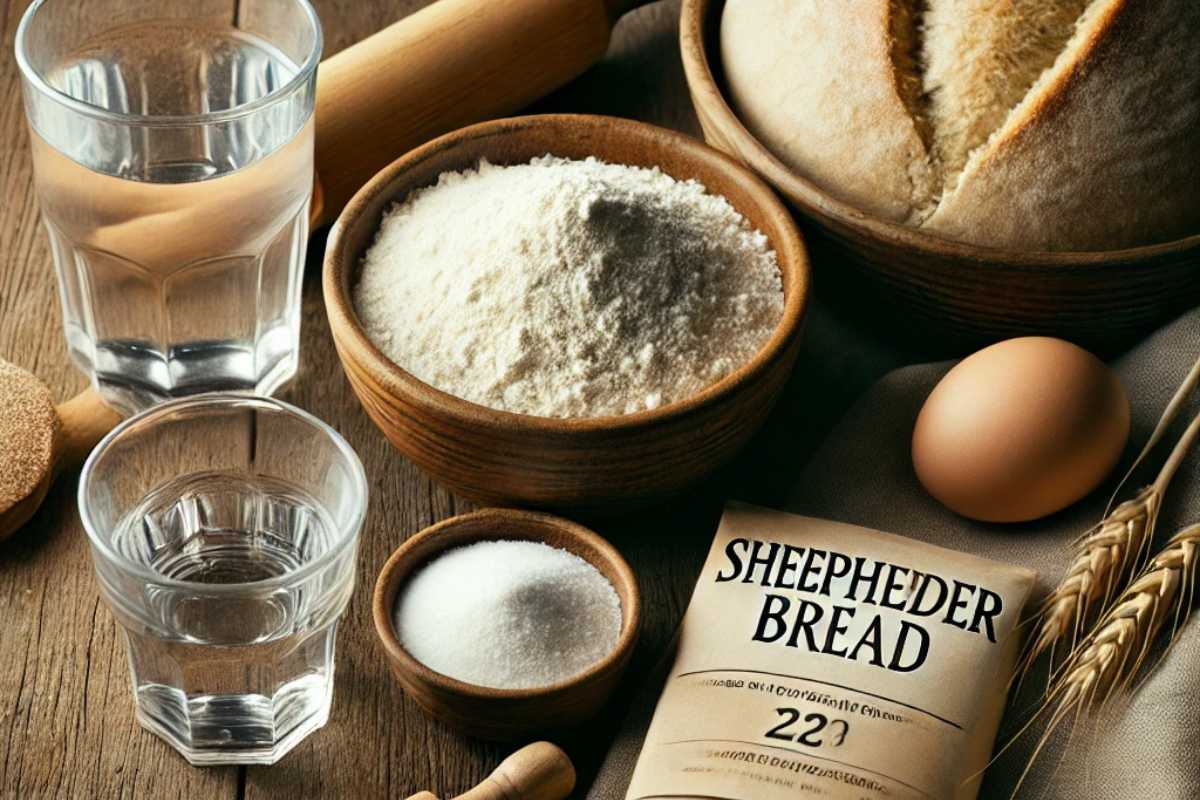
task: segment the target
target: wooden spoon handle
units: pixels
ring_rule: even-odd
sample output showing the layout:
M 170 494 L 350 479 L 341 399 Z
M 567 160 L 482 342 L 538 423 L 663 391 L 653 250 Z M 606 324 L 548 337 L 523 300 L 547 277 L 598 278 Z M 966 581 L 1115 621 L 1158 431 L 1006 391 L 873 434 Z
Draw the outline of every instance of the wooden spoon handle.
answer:
M 504 760 L 484 782 L 455 800 L 562 800 L 570 794 L 575 785 L 575 772 L 572 762 L 561 749 L 548 742 L 536 742 L 517 751 Z M 439 800 L 432 792 L 424 791 L 410 796 L 406 800 Z
M 484 119 L 510 114 L 577 76 L 606 52 L 614 17 L 645 0 L 440 0 L 322 62 L 319 69 L 316 115 L 315 165 L 324 196 L 317 225 L 333 220 L 352 195 L 381 168 L 409 150 L 445 132 Z
M 104 403 L 94 389 L 90 388 L 57 407 L 61 425 L 57 460 L 55 465 L 56 473 L 79 466 L 96 445 L 122 418 Z
M 571 761 L 563 751 L 551 743 L 542 741 L 531 744 L 519 750 L 504 760 L 483 783 L 459 797 L 458 800 L 564 800 L 573 790 L 575 783 L 575 772 Z

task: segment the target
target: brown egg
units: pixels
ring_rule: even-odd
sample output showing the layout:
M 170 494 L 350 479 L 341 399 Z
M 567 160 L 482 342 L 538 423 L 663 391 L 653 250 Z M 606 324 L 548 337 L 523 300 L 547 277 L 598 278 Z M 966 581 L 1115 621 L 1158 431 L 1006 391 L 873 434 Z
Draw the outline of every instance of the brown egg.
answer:
M 1116 374 L 1092 354 L 1064 340 L 1042 337 L 1024 337 L 1005 341 L 983 349 L 960 362 L 939 382 L 925 402 L 917 420 L 912 441 L 912 457 L 917 476 L 929 493 L 949 508 L 966 517 L 989 522 L 1017 522 L 1040 518 L 1069 506 L 1098 486 L 1115 466 L 1129 437 L 1130 417 L 1128 397 Z

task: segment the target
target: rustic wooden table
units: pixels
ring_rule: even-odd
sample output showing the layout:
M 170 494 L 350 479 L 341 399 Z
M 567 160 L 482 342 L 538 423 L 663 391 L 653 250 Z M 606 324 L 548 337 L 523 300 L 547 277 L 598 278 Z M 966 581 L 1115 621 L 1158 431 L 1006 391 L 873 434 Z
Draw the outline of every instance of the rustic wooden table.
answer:
M 193 768 L 161 741 L 136 726 L 124 648 L 108 610 L 100 603 L 74 501 L 75 476 L 62 479 L 30 524 L 0 549 L 0 797 L 395 798 L 428 788 L 450 797 L 482 780 L 508 749 L 465 739 L 426 719 L 391 679 L 375 640 L 369 613 L 370 589 L 387 555 L 408 536 L 435 521 L 471 508 L 435 485 L 389 446 L 361 410 L 342 375 L 326 325 L 318 275 L 324 240 L 319 234 L 311 243 L 304 295 L 302 370 L 282 397 L 331 422 L 358 451 L 370 476 L 371 505 L 359 560 L 358 587 L 340 632 L 334 712 L 330 723 L 272 768 Z M 601 719 L 565 742 L 586 788 L 639 680 L 658 657 L 682 613 L 709 542 L 724 498 L 731 495 L 768 504 L 777 500 L 815 445 L 856 395 L 884 370 L 918 356 L 863 330 L 820 296 L 820 270 L 835 271 L 837 264 L 818 264 L 818 301 L 812 310 L 799 367 L 768 427 L 731 467 L 689 496 L 661 510 L 596 526 L 619 546 L 638 573 L 646 614 L 644 635 L 624 688 Z M 0 64 L 0 355 L 33 371 L 63 399 L 82 388 L 83 380 L 66 359 L 50 256 L 33 195 L 19 78 L 10 45 L 26 0 L 3 3 Z M 680 65 L 677 41 L 678 0 L 662 0 L 622 20 L 607 59 L 533 110 L 587 112 L 632 117 L 699 134 Z M 314 0 L 324 24 L 327 56 L 425 4 L 427 0 Z

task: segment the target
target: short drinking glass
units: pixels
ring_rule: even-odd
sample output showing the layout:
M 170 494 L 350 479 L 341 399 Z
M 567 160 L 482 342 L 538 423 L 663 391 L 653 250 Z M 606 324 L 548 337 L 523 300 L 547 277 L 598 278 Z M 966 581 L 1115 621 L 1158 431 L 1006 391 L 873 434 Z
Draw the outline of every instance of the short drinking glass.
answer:
M 221 394 L 170 401 L 124 422 L 101 442 L 84 466 L 79 489 L 80 514 L 89 537 L 99 589 L 125 634 L 139 723 L 168 741 L 193 764 L 273 763 L 328 719 L 332 697 L 336 627 L 353 591 L 357 545 L 367 503 L 366 478 L 356 454 L 334 430 L 305 412 L 273 399 Z
M 25 13 L 16 35 L 16 57 L 21 70 L 37 194 L 57 274 L 69 354 L 111 404 L 124 411 L 137 411 L 163 399 L 209 391 L 236 390 L 270 394 L 294 374 L 298 360 L 301 282 L 313 181 L 313 110 L 321 37 L 318 19 L 307 0 L 198 0 L 165 4 L 158 0 L 35 0 Z

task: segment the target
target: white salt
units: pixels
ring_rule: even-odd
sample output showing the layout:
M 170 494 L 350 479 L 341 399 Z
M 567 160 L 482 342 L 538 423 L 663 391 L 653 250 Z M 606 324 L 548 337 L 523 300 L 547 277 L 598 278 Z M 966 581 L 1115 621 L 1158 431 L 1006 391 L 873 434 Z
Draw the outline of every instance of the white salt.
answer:
M 615 647 L 622 629 L 621 603 L 611 583 L 593 566 L 575 554 L 540 543 L 525 541 L 486 541 L 447 551 L 420 569 L 402 588 L 394 613 L 395 628 L 402 645 L 414 658 L 441 674 L 475 685 L 505 689 L 529 688 L 551 685 L 576 675 L 606 657 Z

